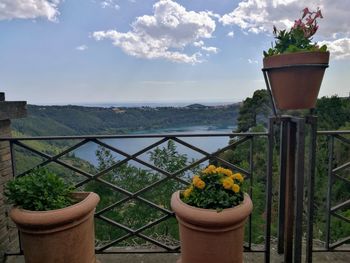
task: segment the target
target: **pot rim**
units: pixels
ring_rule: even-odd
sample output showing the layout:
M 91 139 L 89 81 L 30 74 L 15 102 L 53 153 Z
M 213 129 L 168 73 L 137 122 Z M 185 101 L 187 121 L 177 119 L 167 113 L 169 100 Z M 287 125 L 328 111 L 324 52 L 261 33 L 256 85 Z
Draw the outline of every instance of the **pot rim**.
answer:
M 263 58 L 263 65 L 265 69 L 270 69 L 287 66 L 303 65 L 308 64 L 323 65 L 328 66 L 330 54 L 329 51 L 324 52 L 318 51 L 303 51 L 299 52 L 279 54 Z
M 263 58 L 266 59 L 279 56 L 288 56 L 298 54 L 330 54 L 330 52 L 328 51 L 297 51 L 299 52 L 294 52 L 279 54 L 275 54 L 271 56 L 265 57 Z
M 17 207 L 13 207 L 10 212 L 10 217 L 16 224 L 28 227 L 37 227 L 44 228 L 57 226 L 65 224 L 74 221 L 78 221 L 85 217 L 93 211 L 96 207 L 100 199 L 96 193 L 90 192 L 74 192 L 72 197 L 80 201 L 77 203 L 64 208 L 46 211 L 33 211 L 24 209 Z

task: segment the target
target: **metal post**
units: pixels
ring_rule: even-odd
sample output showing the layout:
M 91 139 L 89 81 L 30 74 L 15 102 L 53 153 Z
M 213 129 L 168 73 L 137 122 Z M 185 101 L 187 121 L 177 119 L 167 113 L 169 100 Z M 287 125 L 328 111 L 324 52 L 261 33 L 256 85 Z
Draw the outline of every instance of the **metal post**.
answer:
M 309 160 L 308 183 L 307 193 L 308 197 L 308 212 L 307 210 L 308 218 L 307 226 L 306 245 L 306 263 L 312 263 L 313 241 L 313 230 L 314 208 L 314 192 L 315 176 L 316 154 L 317 130 L 317 117 L 311 115 L 308 119 L 308 123 L 311 125 L 310 136 Z
M 14 145 L 13 141 L 10 141 L 9 143 L 10 147 L 11 161 L 12 171 L 12 175 L 14 179 L 17 173 L 16 168 L 16 159 Z M 19 253 L 19 254 L 23 254 L 23 251 L 21 239 L 21 235 L 19 230 L 17 230 L 18 237 Z
M 326 211 L 327 209 L 326 218 L 326 239 L 325 246 L 328 251 L 330 247 L 330 234 L 331 214 L 331 196 L 333 181 L 333 166 L 334 146 L 334 136 L 330 135 L 329 134 L 328 141 L 328 183 L 327 196 Z
M 286 197 L 285 208 L 285 222 L 284 257 L 284 262 L 289 263 L 293 262 L 293 244 L 294 214 L 294 199 L 295 165 L 295 156 L 296 134 L 296 123 L 289 121 L 288 124 L 288 140 L 287 161 L 286 184 L 285 199 Z
M 267 171 L 266 194 L 266 214 L 265 237 L 265 256 L 264 261 L 265 263 L 269 263 L 270 261 L 270 249 L 271 227 L 271 218 L 272 196 L 272 183 L 273 161 L 273 148 L 274 128 L 275 118 L 269 118 L 268 129 L 268 146 L 267 167 Z
M 273 111 L 275 118 L 277 115 L 277 108 L 274 100 L 272 94 L 270 83 L 268 77 L 268 71 L 264 69 L 262 69 L 264 77 L 265 83 L 269 93 L 270 99 L 272 103 Z
M 284 231 L 285 223 L 284 225 L 285 219 L 285 195 L 286 183 L 287 153 L 288 131 L 288 123 L 286 119 L 283 119 L 280 126 L 281 127 L 280 136 L 280 165 L 279 188 L 279 197 L 278 210 L 279 214 L 278 219 L 278 239 L 277 250 L 278 254 L 284 254 Z
M 16 162 L 15 158 L 16 160 L 15 155 L 14 144 L 11 140 L 9 143 L 10 147 L 11 161 L 12 173 L 13 179 L 16 175 Z
M 296 137 L 297 141 L 296 148 L 296 159 L 295 168 L 296 172 L 295 177 L 295 205 L 294 210 L 295 208 L 294 229 L 294 263 L 300 263 L 302 256 L 302 238 L 303 230 L 302 232 L 303 212 L 304 186 L 304 170 L 305 148 L 305 119 L 303 118 L 296 119 L 297 129 Z
M 252 200 L 253 200 L 253 176 L 254 166 L 253 161 L 254 143 L 254 137 L 251 137 L 250 142 L 249 165 L 250 165 L 249 169 L 250 177 L 250 183 L 249 194 Z M 252 238 L 252 212 L 249 217 L 249 235 L 248 246 L 249 250 L 251 250 Z

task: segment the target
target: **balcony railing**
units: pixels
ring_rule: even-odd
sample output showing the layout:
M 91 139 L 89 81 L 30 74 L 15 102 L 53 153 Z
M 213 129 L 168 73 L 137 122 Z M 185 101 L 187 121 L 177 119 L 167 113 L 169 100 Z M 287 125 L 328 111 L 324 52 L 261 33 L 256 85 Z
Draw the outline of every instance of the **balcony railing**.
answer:
M 8 141 L 10 145 L 13 170 L 13 176 L 24 176 L 38 167 L 45 166 L 54 169 L 60 166 L 69 173 L 69 179 L 80 189 L 98 189 L 103 192 L 112 194 L 108 200 L 101 199 L 102 206 L 99 206 L 95 214 L 97 237 L 96 252 L 103 254 L 128 253 L 170 253 L 179 252 L 180 247 L 177 238 L 177 234 L 172 231 L 177 225 L 169 205 L 171 190 L 181 189 L 189 183 L 189 175 L 197 169 L 206 166 L 209 162 L 223 165 L 243 174 L 246 179 L 246 190 L 251 196 L 255 206 L 246 226 L 245 245 L 245 252 L 265 253 L 265 261 L 269 263 L 271 238 L 277 236 L 277 245 L 282 246 L 280 227 L 285 213 L 278 212 L 280 199 L 277 189 L 283 175 L 283 153 L 278 158 L 276 153 L 285 151 L 282 144 L 277 143 L 283 140 L 283 129 L 281 129 L 281 137 L 275 136 L 276 130 L 282 128 L 283 122 L 270 121 L 269 132 L 232 133 L 125 135 L 58 136 L 1 138 L 0 141 Z M 335 149 L 336 141 L 350 146 L 349 131 L 323 131 L 317 133 L 317 142 L 306 144 L 311 153 L 308 163 L 313 164 L 312 157 L 317 164 L 320 153 L 317 149 L 318 145 L 327 142 L 327 153 L 328 165 L 324 173 L 315 170 L 315 165 L 305 167 L 312 170 L 318 176 L 328 178 L 324 197 L 316 197 L 326 200 L 325 210 L 313 207 L 314 186 L 320 178 L 312 177 L 307 179 L 307 189 L 300 190 L 309 197 L 308 209 L 303 209 L 300 217 L 312 226 L 316 214 L 323 214 L 325 223 L 324 230 L 323 250 L 313 246 L 314 228 L 307 228 L 306 237 L 310 245 L 308 253 L 324 251 L 349 251 L 340 247 L 350 241 L 350 236 L 333 242 L 332 231 L 332 219 L 337 219 L 349 224 L 350 218 L 343 212 L 350 207 L 350 198 L 345 194 L 346 199 L 339 203 L 333 198 L 335 181 L 341 181 L 349 187 L 350 181 L 343 173 L 349 174 L 350 161 L 339 163 Z M 150 158 L 150 153 L 167 149 L 169 141 L 173 142 L 179 155 L 187 154 L 186 162 L 174 168 L 164 167 Z M 96 148 L 108 151 L 111 162 L 107 162 L 102 165 L 96 161 L 90 166 L 83 162 L 78 165 L 72 160 L 77 159 L 77 151 L 90 147 L 91 156 L 95 155 Z M 131 187 L 114 178 L 114 174 L 118 173 L 127 166 L 133 166 L 134 171 L 145 171 L 138 176 L 148 175 L 150 179 Z M 22 165 L 23 156 L 36 156 L 37 163 Z M 205 140 L 214 142 L 220 139 L 223 144 L 216 147 L 207 147 Z M 62 151 L 55 153 L 51 149 L 43 150 L 43 145 L 55 145 Z M 149 218 L 140 219 L 137 208 L 144 213 L 149 211 Z M 19 251 L 8 251 L 8 255 L 23 254 L 19 243 Z M 99 231 L 105 232 L 105 236 L 99 236 Z M 130 214 L 138 218 L 127 218 Z M 305 139 L 306 132 L 300 135 Z M 301 234 L 306 236 L 302 227 Z M 135 144 L 141 144 L 137 150 Z M 272 176 L 279 173 L 281 177 Z

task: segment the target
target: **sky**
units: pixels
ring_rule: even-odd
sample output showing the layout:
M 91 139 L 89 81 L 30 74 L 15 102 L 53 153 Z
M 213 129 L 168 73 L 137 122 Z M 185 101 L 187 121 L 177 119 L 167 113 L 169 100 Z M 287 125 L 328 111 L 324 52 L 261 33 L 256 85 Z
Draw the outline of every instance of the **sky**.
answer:
M 280 29 L 288 28 L 302 15 L 301 10 L 307 7 L 314 10 L 319 7 L 325 17 L 319 21 L 319 29 L 313 40 L 328 45 L 331 53 L 330 66 L 327 70 L 319 96 L 348 96 L 350 91 L 350 0 L 342 0 L 182 0 L 0 0 L 0 91 L 6 92 L 6 100 L 25 100 L 32 104 L 69 104 L 139 102 L 238 102 L 253 94 L 254 90 L 265 88 L 262 72 L 262 52 L 270 47 L 274 40 L 271 33 L 273 25 Z

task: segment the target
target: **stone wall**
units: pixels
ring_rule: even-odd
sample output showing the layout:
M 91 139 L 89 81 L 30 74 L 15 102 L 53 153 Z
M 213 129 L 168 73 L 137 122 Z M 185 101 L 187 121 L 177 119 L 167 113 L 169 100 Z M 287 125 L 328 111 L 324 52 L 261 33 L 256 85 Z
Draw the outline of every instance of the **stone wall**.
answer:
M 5 252 L 13 250 L 18 248 L 18 239 L 17 230 L 15 226 L 8 217 L 9 206 L 6 204 L 5 199 L 3 193 L 4 186 L 8 180 L 10 180 L 13 176 L 10 145 L 8 141 L 0 141 L 0 261 L 3 262 Z M 4 93 L 0 93 L 0 137 L 11 137 L 11 119 L 18 118 L 26 116 L 26 102 L 9 102 L 5 101 L 5 97 Z

